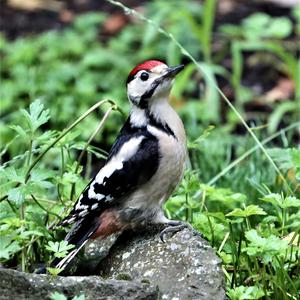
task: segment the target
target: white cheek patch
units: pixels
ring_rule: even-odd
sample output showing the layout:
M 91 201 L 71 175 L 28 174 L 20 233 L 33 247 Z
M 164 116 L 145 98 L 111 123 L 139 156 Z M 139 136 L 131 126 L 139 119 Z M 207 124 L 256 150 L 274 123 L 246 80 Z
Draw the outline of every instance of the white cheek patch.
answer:
M 127 89 L 128 98 L 134 103 L 133 99 L 137 99 L 137 101 L 139 101 L 141 96 L 148 90 L 150 89 L 152 84 L 156 79 L 160 77 L 163 72 L 167 67 L 165 64 L 161 64 L 152 69 L 149 73 L 149 79 L 143 82 L 140 78 L 141 73 L 144 72 L 143 70 L 138 72 L 133 80 L 128 84 Z
M 128 84 L 128 93 L 129 99 L 134 98 L 139 98 L 143 93 L 143 92 L 147 87 L 148 86 L 137 78 L 133 80 Z
M 152 96 L 153 98 L 157 97 L 161 97 L 163 96 L 167 97 L 167 96 L 169 93 L 172 86 L 172 84 L 173 80 L 169 80 L 165 79 L 156 89 L 154 92 L 153 96 Z

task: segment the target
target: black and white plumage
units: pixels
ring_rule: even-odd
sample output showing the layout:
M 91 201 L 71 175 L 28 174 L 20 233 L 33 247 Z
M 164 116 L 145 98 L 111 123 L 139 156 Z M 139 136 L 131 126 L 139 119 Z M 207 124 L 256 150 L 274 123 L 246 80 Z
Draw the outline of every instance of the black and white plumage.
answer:
M 56 267 L 64 268 L 90 238 L 105 237 L 115 232 L 144 223 L 173 223 L 164 216 L 161 207 L 164 202 L 172 193 L 182 177 L 186 155 L 186 142 L 184 128 L 180 119 L 177 114 L 168 103 L 168 96 L 174 76 L 183 69 L 183 65 L 171 68 L 159 61 L 151 60 L 139 65 L 130 72 L 127 82 L 127 89 L 128 97 L 132 103 L 132 110 L 110 151 L 108 158 L 103 167 L 82 193 L 69 214 L 59 225 L 74 224 L 65 239 L 76 247 L 67 257 L 58 263 L 56 261 Z

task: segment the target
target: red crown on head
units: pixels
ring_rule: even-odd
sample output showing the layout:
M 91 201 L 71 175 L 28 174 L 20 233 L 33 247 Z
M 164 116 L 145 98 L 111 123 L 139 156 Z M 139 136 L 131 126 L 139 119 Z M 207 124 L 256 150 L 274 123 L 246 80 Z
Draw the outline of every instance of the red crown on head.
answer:
M 129 74 L 128 78 L 127 79 L 127 83 L 128 83 L 133 79 L 137 72 L 141 71 L 142 70 L 150 70 L 155 67 L 162 64 L 166 64 L 164 62 L 157 60 L 148 60 L 138 65 L 134 68 L 132 70 Z

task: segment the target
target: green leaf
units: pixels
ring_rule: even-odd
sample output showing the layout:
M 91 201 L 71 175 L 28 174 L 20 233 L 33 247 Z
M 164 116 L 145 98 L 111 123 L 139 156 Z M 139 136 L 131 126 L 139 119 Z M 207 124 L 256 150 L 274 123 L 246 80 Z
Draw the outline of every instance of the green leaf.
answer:
M 57 292 L 52 292 L 50 296 L 51 300 L 67 300 L 67 297 L 62 294 Z M 47 268 L 48 272 L 49 270 L 50 269 L 54 269 L 52 268 Z M 50 272 L 53 276 L 55 274 L 53 274 Z
M 217 201 L 225 203 L 228 205 L 229 204 L 241 203 L 245 203 L 247 199 L 246 195 L 245 195 L 241 193 L 235 193 L 229 189 L 221 188 L 208 187 L 204 185 L 200 188 L 206 190 L 206 195 L 210 197 L 210 201 Z
M 54 176 L 56 174 L 53 171 L 45 169 L 34 169 L 31 173 L 31 180 L 34 181 L 40 181 L 46 179 L 47 179 Z
M 296 172 L 296 178 L 299 182 L 300 180 L 300 149 L 293 148 L 288 152 L 290 152 L 290 156 L 292 165 Z
M 203 214 L 207 216 L 216 218 L 217 219 L 223 223 L 224 224 L 228 224 L 228 220 L 225 217 L 224 213 L 220 212 L 204 212 Z
M 44 236 L 44 234 L 36 230 L 29 230 L 27 231 L 23 231 L 20 235 L 21 238 L 26 238 L 30 236 L 30 237 L 35 236 Z
M 24 186 L 21 186 L 14 188 L 9 191 L 8 194 L 8 200 L 12 201 L 14 203 L 18 206 L 22 204 L 24 202 L 25 198 Z
M 282 204 L 282 208 L 296 207 L 300 207 L 300 200 L 293 196 L 289 196 L 285 198 Z
M 240 300 L 259 299 L 266 295 L 265 294 L 263 290 L 264 289 L 259 288 L 256 286 L 239 286 L 233 289 L 228 289 L 227 295 L 228 295 L 231 300 Z
M 21 126 L 17 125 L 11 125 L 10 128 L 16 131 L 20 136 L 21 137 L 25 139 L 26 137 L 27 139 L 27 135 L 28 135 L 26 130 L 24 130 Z
M 272 193 L 272 194 L 267 195 L 260 200 L 271 203 L 275 206 L 282 208 L 296 207 L 300 207 L 300 200 L 297 198 L 293 196 L 289 196 L 285 198 L 284 199 L 281 195 Z
M 247 39 L 257 40 L 261 38 L 276 38 L 280 39 L 288 37 L 292 31 L 292 22 L 288 18 L 284 17 L 273 17 L 273 18 L 268 15 L 264 13 L 255 13 L 243 20 L 242 25 L 244 34 Z
M 276 255 L 280 256 L 284 256 L 285 252 L 288 248 L 288 241 L 280 239 L 280 238 L 274 235 L 271 235 L 265 238 L 260 236 L 256 230 L 252 229 L 245 233 L 246 238 L 248 241 L 248 247 L 243 248 L 242 251 L 247 253 L 250 256 L 254 256 L 259 257 L 265 262 L 263 263 L 268 263 L 272 261 Z
M 290 152 L 289 150 L 291 149 L 272 148 L 273 149 L 268 149 L 267 151 L 270 155 L 273 160 L 279 164 L 281 170 L 287 171 L 292 168 L 293 168 L 293 164 L 291 160 Z
M 21 112 L 27 121 L 29 127 L 32 133 L 34 133 L 40 126 L 44 124 L 50 119 L 49 110 L 44 110 L 44 106 L 39 99 L 37 100 L 30 104 L 29 111 L 22 109 Z
M 79 295 L 81 296 L 75 296 L 71 299 L 74 300 L 85 300 L 85 296 L 83 295 Z
M 282 207 L 282 198 L 280 194 L 272 193 L 268 195 L 267 195 L 260 199 L 266 202 L 272 203 L 275 207 L 276 206 Z
M 69 250 L 73 249 L 75 246 L 76 245 L 68 244 L 68 242 L 64 240 L 63 241 L 57 242 L 57 241 L 55 242 L 49 241 L 47 246 L 46 244 L 46 249 L 51 252 L 54 252 L 54 256 L 58 258 L 62 258 L 66 256 L 68 254 Z
M 11 255 L 19 251 L 21 248 L 17 242 L 12 240 L 10 237 L 6 236 L 0 236 L 0 259 L 4 258 L 5 259 L 9 259 Z
M 2 169 L 1 176 L 3 176 L 8 180 L 17 183 L 23 183 L 24 181 L 24 170 L 21 169 L 17 170 L 12 166 L 13 167 L 9 167 L 3 170 Z
M 285 17 L 280 17 L 276 18 L 272 18 L 272 19 L 268 27 L 267 28 L 266 36 L 271 37 L 278 38 L 280 39 L 288 37 L 291 34 L 293 27 L 291 20 Z
M 256 205 L 251 205 L 249 206 L 248 206 L 243 209 L 237 208 L 230 212 L 231 213 L 226 214 L 226 216 L 243 217 L 248 217 L 252 215 L 266 215 L 266 213 L 263 209 Z

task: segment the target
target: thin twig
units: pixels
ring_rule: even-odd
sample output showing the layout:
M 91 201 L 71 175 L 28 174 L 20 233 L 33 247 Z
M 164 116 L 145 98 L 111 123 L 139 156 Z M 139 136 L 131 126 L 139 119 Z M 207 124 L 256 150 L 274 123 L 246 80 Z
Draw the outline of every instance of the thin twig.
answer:
M 43 210 L 49 214 L 53 215 L 61 220 L 62 219 L 59 215 L 55 213 L 50 211 L 44 207 L 44 206 L 40 204 L 38 200 L 37 200 L 33 194 L 31 194 L 32 200 Z
M 105 122 L 114 108 L 115 107 L 110 107 L 106 112 L 103 117 L 99 123 L 97 127 L 86 143 L 78 158 L 77 163 L 75 170 L 75 174 L 77 174 L 83 157 L 88 147 L 92 141 L 98 133 L 102 128 Z M 75 191 L 75 183 L 73 183 L 71 189 L 70 198 L 72 201 Z

